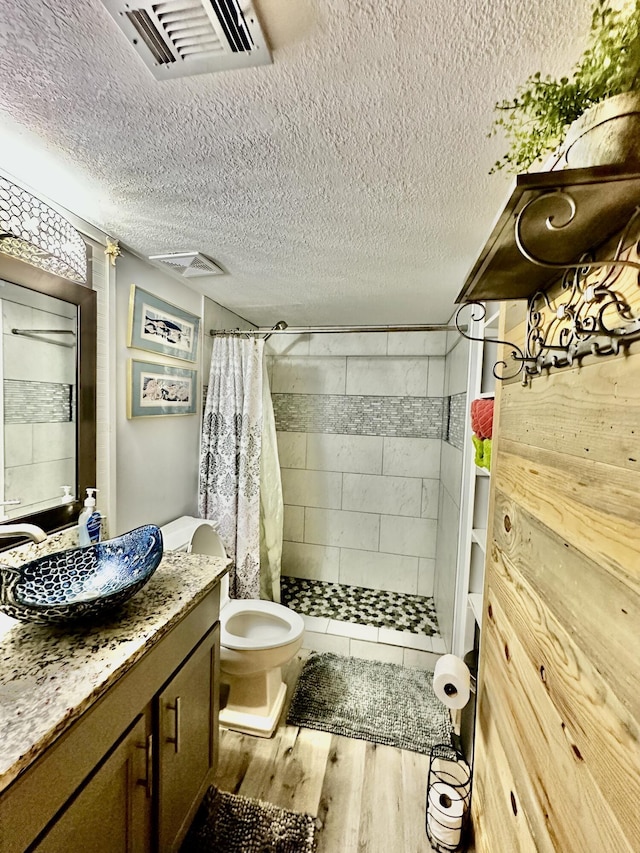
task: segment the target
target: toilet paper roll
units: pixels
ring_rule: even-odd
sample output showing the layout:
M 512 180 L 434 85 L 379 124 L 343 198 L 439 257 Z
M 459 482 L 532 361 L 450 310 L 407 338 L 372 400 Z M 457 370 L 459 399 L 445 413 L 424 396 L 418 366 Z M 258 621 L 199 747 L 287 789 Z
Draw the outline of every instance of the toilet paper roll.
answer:
M 433 689 L 438 699 L 447 707 L 451 709 L 462 709 L 470 699 L 470 671 L 462 659 L 450 654 L 442 656 L 436 663 L 433 680 Z
M 459 845 L 461 838 L 463 817 L 465 805 L 459 791 L 443 783 L 436 782 L 429 788 L 427 815 L 427 822 L 430 833 L 434 840 L 453 849 Z
M 470 771 L 466 762 L 455 761 L 442 758 L 434 758 L 431 765 L 434 776 L 440 782 L 448 784 L 457 789 L 460 797 L 465 798 L 469 795 L 471 784 L 471 776 Z

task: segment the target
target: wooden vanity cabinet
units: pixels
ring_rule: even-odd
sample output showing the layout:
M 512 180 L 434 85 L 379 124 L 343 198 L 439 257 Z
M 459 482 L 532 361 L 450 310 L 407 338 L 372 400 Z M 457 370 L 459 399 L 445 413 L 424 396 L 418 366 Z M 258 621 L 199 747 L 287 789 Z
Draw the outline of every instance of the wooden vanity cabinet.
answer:
M 217 755 L 217 730 L 218 716 L 217 691 L 219 662 L 219 627 L 217 625 L 175 674 L 157 698 L 158 731 L 159 735 L 157 779 L 157 813 L 158 851 L 174 850 L 186 833 L 215 766 Z
M 61 736 L 41 757 L 0 796 L 0 853 L 167 853 L 178 850 L 214 773 L 217 756 L 219 653 L 219 587 L 215 588 L 154 646 Z
M 94 853 L 146 853 L 150 850 L 152 791 L 148 784 L 152 782 L 151 764 L 153 735 L 148 733 L 148 723 L 145 715 L 139 715 L 109 755 L 52 824 L 42 840 L 33 847 L 34 853 L 69 853 L 76 850 Z

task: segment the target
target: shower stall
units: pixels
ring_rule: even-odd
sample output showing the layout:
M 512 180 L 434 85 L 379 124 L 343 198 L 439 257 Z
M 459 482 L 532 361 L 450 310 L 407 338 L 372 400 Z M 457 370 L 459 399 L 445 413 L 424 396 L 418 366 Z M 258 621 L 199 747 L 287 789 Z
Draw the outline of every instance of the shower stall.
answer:
M 282 323 L 265 332 L 267 360 L 276 424 L 284 501 L 284 539 L 282 561 L 282 601 L 306 618 L 306 647 L 433 669 L 436 656 L 450 649 L 454 602 L 467 374 L 468 344 L 449 326 L 408 326 L 290 329 Z

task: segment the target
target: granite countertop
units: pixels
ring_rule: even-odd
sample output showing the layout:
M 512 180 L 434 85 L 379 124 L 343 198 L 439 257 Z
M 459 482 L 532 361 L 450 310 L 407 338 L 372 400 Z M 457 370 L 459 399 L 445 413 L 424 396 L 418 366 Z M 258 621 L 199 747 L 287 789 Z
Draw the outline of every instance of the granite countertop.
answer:
M 229 562 L 220 558 L 176 552 L 167 552 L 147 585 L 135 595 L 112 617 L 93 627 L 61 627 L 12 622 L 0 637 L 0 793 L 22 772 L 178 622 L 180 618 L 212 590 L 226 572 Z M 27 545 L 19 556 L 25 561 L 25 551 L 32 553 L 34 546 Z

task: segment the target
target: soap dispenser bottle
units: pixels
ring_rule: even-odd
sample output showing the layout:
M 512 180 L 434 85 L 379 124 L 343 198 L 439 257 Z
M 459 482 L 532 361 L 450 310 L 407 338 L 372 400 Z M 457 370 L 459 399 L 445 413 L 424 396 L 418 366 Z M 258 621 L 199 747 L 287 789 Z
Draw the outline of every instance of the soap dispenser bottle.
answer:
M 81 512 L 78 519 L 79 535 L 79 545 L 83 547 L 100 542 L 101 524 L 101 514 L 96 508 L 96 503 L 95 494 L 98 489 L 92 488 L 87 488 L 87 497 L 84 502 L 84 508 Z

